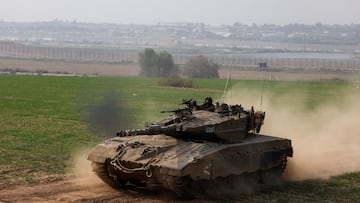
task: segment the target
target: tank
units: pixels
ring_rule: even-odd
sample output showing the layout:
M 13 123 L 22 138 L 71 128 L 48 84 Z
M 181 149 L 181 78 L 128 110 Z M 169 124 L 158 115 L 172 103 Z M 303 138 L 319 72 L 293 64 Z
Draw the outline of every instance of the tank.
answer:
M 214 104 L 209 96 L 202 105 L 198 105 L 194 99 L 182 101 L 183 108 L 161 112 L 169 114 L 166 118 L 155 123 L 147 123 L 144 129 L 132 130 L 121 130 L 117 132 L 115 137 L 109 139 L 95 147 L 88 156 L 88 160 L 92 162 L 93 170 L 103 181 L 115 188 L 120 188 L 129 186 L 140 187 L 146 187 L 152 190 L 167 189 L 182 197 L 197 197 L 244 193 L 250 193 L 279 183 L 287 162 L 287 157 L 292 157 L 293 152 L 290 140 L 282 138 L 259 134 L 265 118 L 265 112 L 255 111 L 253 107 L 246 110 L 240 105 Z

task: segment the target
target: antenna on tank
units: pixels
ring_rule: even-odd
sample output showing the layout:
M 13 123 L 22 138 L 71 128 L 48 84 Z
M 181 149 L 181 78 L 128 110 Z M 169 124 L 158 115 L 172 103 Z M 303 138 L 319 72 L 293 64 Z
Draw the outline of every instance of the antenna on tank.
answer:
M 230 69 L 228 73 L 228 76 L 226 81 L 224 90 L 222 98 L 222 102 L 224 103 L 226 92 L 227 94 L 228 86 L 230 85 L 231 81 L 231 74 L 232 70 L 232 66 L 231 64 Z M 232 89 L 230 93 L 231 94 L 230 96 L 230 100 L 232 104 Z
M 266 61 L 264 62 L 260 62 L 259 65 L 260 71 L 264 71 L 265 73 L 264 72 L 264 77 L 262 81 L 261 93 L 260 104 L 260 111 L 262 111 L 263 98 L 265 83 L 267 79 L 266 78 L 268 71 L 268 66 Z M 271 76 L 270 76 L 268 80 L 271 80 Z
M 265 79 L 263 79 L 262 84 L 261 94 L 260 105 L 260 111 L 262 111 L 262 107 L 263 97 L 264 87 L 265 83 Z

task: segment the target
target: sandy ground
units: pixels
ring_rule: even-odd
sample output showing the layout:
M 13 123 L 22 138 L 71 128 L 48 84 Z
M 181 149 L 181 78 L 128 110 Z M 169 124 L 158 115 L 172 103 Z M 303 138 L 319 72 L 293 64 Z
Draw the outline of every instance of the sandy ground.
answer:
M 208 202 L 205 200 L 184 200 L 178 198 L 172 191 L 164 190 L 157 192 L 152 192 L 145 188 L 139 188 L 129 187 L 116 190 L 112 188 L 99 179 L 92 170 L 91 163 L 87 159 L 87 155 L 91 149 L 86 149 L 73 154 L 73 163 L 66 170 L 66 175 L 44 174 L 37 173 L 30 169 L 13 169 L 0 165 L 0 202 L 14 202 L 18 203 L 27 202 L 109 202 L 144 202 L 148 203 L 167 202 Z M 21 183 L 21 181 L 16 182 L 14 177 L 23 177 L 26 176 L 31 176 L 35 179 L 29 183 Z M 14 181 L 9 181 L 10 178 Z
M 9 176 L 16 177 L 28 175 L 34 177 L 34 180 L 29 183 L 22 184 L 19 182 L 12 184 L 8 182 L 0 180 L 0 202 L 71 202 L 144 202 L 148 203 L 165 202 L 186 202 L 181 200 L 173 193 L 164 189 L 165 190 L 155 193 L 143 188 L 132 188 L 130 187 L 117 190 L 110 187 L 97 177 L 91 168 L 91 163 L 86 159 L 89 149 L 85 152 L 81 152 L 73 155 L 74 161 L 68 169 L 66 175 L 53 175 L 34 173 L 30 170 L 0 170 L 0 176 L 5 178 Z M 194 200 L 192 202 L 204 202 L 206 201 Z
M 173 194 L 169 192 L 165 192 L 161 194 L 152 193 L 144 189 L 125 189 L 121 191 L 113 189 L 100 181 L 94 182 L 88 185 L 87 180 L 75 179 L 72 180 L 68 179 L 63 180 L 56 180 L 42 183 L 23 186 L 14 186 L 0 190 L 0 202 L 146 202 L 150 203 L 161 202 L 170 202 L 175 201 L 179 202 Z

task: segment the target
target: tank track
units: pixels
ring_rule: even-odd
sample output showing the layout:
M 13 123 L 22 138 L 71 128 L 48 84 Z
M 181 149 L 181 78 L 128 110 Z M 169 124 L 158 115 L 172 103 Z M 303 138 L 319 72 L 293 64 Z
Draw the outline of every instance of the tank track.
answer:
M 240 175 L 232 175 L 225 177 L 220 177 L 213 180 L 197 180 L 193 181 L 190 177 L 177 177 L 166 174 L 161 174 L 161 185 L 165 188 L 174 192 L 180 197 L 188 199 L 195 198 L 214 198 L 238 195 L 239 194 L 250 194 L 267 188 L 270 186 L 281 184 L 281 175 L 285 169 L 287 162 L 286 156 L 284 156 L 278 166 L 265 170 L 260 170 L 249 173 L 244 173 Z M 109 174 L 107 163 L 100 163 L 92 162 L 92 166 L 93 170 L 100 179 L 112 187 L 118 189 L 125 186 L 126 182 L 120 182 L 116 175 Z M 154 188 L 156 192 L 160 188 Z
M 171 190 L 176 193 L 180 197 L 188 199 L 197 198 L 215 198 L 220 197 L 233 196 L 237 194 L 250 194 L 257 190 L 259 190 L 258 186 L 260 185 L 261 180 L 258 172 L 255 172 L 238 175 L 233 175 L 225 177 L 217 178 L 213 180 L 200 180 L 192 181 L 190 177 L 176 177 L 166 176 L 167 184 L 166 188 Z
M 92 162 L 92 169 L 95 173 L 102 181 L 106 183 L 112 187 L 116 189 L 119 189 L 122 185 L 123 187 L 124 183 L 121 183 L 117 178 L 115 175 L 111 175 L 108 171 L 107 166 L 107 164 L 103 163 Z
M 174 177 L 166 174 L 162 174 L 163 186 L 168 189 L 173 191 L 179 196 L 185 198 L 203 198 L 208 197 L 213 198 L 224 197 L 229 196 L 229 197 L 240 194 L 250 194 L 259 191 L 267 189 L 268 187 L 281 184 L 281 176 L 286 166 L 287 160 L 285 155 L 282 160 L 278 166 L 265 170 L 259 170 L 254 172 L 248 173 L 244 173 L 240 175 L 232 175 L 225 177 L 220 177 L 213 180 L 198 180 L 194 181 L 189 177 Z

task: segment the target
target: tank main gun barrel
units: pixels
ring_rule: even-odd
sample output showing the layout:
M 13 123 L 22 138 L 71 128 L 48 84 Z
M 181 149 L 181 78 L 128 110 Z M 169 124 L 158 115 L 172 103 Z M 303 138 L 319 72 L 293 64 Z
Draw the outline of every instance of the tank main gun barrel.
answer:
M 125 130 L 121 130 L 116 133 L 117 136 L 122 137 L 128 136 L 143 135 L 150 135 L 163 134 L 167 134 L 175 129 L 175 127 L 174 125 L 166 126 L 161 126 L 157 125 L 153 124 L 155 125 L 150 125 L 148 126 L 144 129 Z

